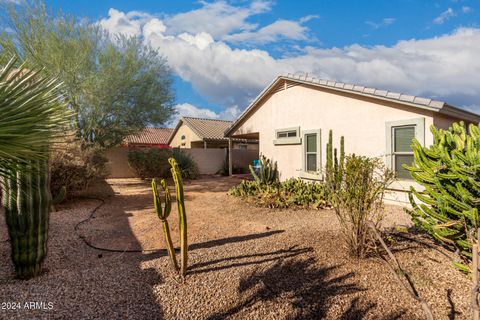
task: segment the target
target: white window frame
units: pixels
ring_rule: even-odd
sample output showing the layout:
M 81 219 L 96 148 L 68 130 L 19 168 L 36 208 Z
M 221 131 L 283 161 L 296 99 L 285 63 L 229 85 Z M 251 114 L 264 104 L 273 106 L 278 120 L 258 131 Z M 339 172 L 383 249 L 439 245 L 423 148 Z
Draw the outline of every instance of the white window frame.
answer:
M 291 127 L 289 128 L 276 129 L 275 132 L 275 138 L 273 141 L 274 145 L 284 145 L 301 144 L 302 140 L 300 136 L 300 127 Z M 279 134 L 286 133 L 292 133 L 290 132 L 295 132 L 295 137 L 279 137 Z
M 302 131 L 302 139 L 303 143 L 302 148 L 302 169 L 299 176 L 302 178 L 316 180 L 321 180 L 322 178 L 321 172 L 322 164 L 322 156 L 321 133 L 321 129 L 314 129 L 312 130 L 306 130 Z M 317 164 L 316 162 L 317 171 L 315 172 L 307 171 L 307 156 L 306 158 L 307 150 L 307 141 L 306 136 L 312 134 L 316 134 L 317 150 L 316 155 L 317 153 Z
M 394 152 L 394 129 L 401 127 L 415 127 L 415 138 L 423 147 L 425 144 L 425 118 L 421 118 L 409 119 L 403 120 L 386 122 L 386 129 L 385 133 L 386 137 L 386 165 L 390 170 L 394 170 L 395 166 L 395 154 L 406 154 L 408 153 L 397 152 L 399 153 Z M 410 178 L 406 180 L 411 180 Z

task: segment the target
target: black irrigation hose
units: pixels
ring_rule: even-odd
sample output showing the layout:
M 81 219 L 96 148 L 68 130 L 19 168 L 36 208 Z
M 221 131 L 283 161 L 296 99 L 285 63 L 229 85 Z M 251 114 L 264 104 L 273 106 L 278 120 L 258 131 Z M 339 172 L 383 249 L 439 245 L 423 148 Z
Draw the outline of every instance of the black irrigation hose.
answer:
M 79 222 L 75 225 L 74 230 L 78 237 L 83 240 L 86 245 L 94 249 L 107 252 L 124 253 L 132 253 L 155 252 L 159 252 L 163 249 L 158 249 L 136 250 L 131 249 L 129 250 L 125 249 L 125 250 L 105 248 L 100 247 L 96 246 L 91 243 L 82 235 L 78 231 L 79 226 L 91 220 L 95 214 L 100 208 L 106 204 L 105 199 L 96 197 L 82 196 L 81 198 L 83 199 L 100 201 L 101 203 L 95 207 L 87 218 Z

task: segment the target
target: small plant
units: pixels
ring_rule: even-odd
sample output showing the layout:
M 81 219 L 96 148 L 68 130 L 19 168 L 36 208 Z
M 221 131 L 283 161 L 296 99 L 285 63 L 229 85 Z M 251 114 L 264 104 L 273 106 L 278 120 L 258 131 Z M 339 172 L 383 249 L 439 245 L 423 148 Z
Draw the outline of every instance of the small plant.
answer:
M 336 192 L 333 197 L 333 206 L 342 228 L 342 232 L 351 255 L 358 257 L 364 257 L 367 249 L 368 243 L 371 239 L 369 221 L 373 222 L 376 228 L 382 219 L 383 201 L 385 188 L 393 181 L 394 176 L 392 172 L 386 169 L 380 159 L 351 155 L 346 157 L 342 176 L 342 180 L 338 181 L 336 187 Z
M 422 147 L 418 140 L 413 140 L 412 147 L 414 154 L 414 163 L 412 167 L 403 166 L 409 170 L 414 180 L 424 187 L 424 191 L 418 191 L 412 187 L 410 197 L 412 210 L 408 210 L 415 225 L 427 232 L 447 248 L 458 253 L 460 261 L 455 263 L 456 267 L 465 272 L 470 272 L 468 265 L 472 258 L 472 243 L 476 242 L 476 229 L 480 226 L 479 215 L 480 181 L 480 125 L 470 125 L 468 133 L 463 122 L 455 123 L 447 130 L 430 127 L 434 137 L 434 144 L 428 147 Z
M 152 189 L 154 200 L 154 204 L 157 215 L 162 222 L 163 232 L 165 236 L 167 250 L 169 255 L 171 259 L 172 265 L 177 272 L 179 269 L 176 258 L 172 240 L 170 234 L 170 230 L 168 222 L 168 218 L 170 214 L 171 210 L 171 197 L 166 182 L 163 178 L 160 183 L 162 187 L 164 194 L 164 209 L 162 206 L 161 198 L 158 192 L 157 184 L 155 179 L 152 180 Z
M 266 185 L 271 184 L 278 182 L 279 178 L 277 165 L 277 161 L 276 163 L 262 155 L 260 158 L 260 166 L 258 170 L 258 174 L 256 173 L 254 168 L 250 165 L 249 167 L 251 174 L 257 183 Z
M 175 272 L 180 270 L 182 277 L 186 276 L 188 260 L 187 220 L 184 199 L 184 195 L 183 184 L 179 167 L 175 159 L 170 157 L 168 161 L 170 163 L 172 176 L 175 184 L 176 192 L 176 199 L 179 215 L 180 237 L 181 265 L 179 269 L 172 241 L 171 239 L 169 225 L 167 220 L 171 211 L 171 197 L 165 180 L 161 179 L 161 185 L 165 195 L 164 198 L 165 206 L 162 210 L 161 198 L 158 192 L 158 188 L 155 179 L 152 180 L 152 193 L 153 191 L 155 209 L 158 216 L 162 223 L 164 233 L 166 241 L 167 250 L 172 262 Z

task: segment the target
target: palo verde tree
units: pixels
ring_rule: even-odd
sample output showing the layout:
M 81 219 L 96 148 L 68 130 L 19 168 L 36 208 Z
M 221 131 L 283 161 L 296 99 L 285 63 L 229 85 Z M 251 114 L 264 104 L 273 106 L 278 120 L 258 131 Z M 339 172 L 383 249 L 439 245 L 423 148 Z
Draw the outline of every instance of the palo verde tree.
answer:
M 70 108 L 75 112 L 76 118 L 74 122 L 76 134 L 82 141 L 85 147 L 98 147 L 102 149 L 117 145 L 128 135 L 137 133 L 148 125 L 161 125 L 168 121 L 174 112 L 173 106 L 174 98 L 171 73 L 164 58 L 140 39 L 117 35 L 110 35 L 97 24 L 91 24 L 60 12 L 55 14 L 49 13 L 42 2 L 36 2 L 32 5 L 12 6 L 7 10 L 6 18 L 10 32 L 0 36 L 0 51 L 13 52 L 29 63 L 29 67 L 43 67 L 46 74 L 57 78 L 64 83 L 66 93 Z
M 459 124 L 455 123 L 447 130 L 431 127 L 434 139 L 433 146 L 422 147 L 416 139 L 412 144 L 412 149 L 414 153 L 414 163 L 412 167 L 405 166 L 411 173 L 414 180 L 424 187 L 423 192 L 411 187 L 410 201 L 413 209 L 409 211 L 416 226 L 422 228 L 449 249 L 456 251 L 460 259 L 455 265 L 465 272 L 469 271 L 467 264 L 472 257 L 472 243 L 476 241 L 475 231 L 479 226 L 480 188 L 480 125 L 470 124 L 467 131 L 464 123 L 460 122 Z

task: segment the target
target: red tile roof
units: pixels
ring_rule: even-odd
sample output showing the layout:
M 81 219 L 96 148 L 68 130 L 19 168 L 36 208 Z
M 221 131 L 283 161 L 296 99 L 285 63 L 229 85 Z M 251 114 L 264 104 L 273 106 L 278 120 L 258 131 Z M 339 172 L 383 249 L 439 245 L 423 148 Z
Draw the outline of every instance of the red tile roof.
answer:
M 132 144 L 148 144 L 155 145 L 164 144 L 168 145 L 168 141 L 170 136 L 173 131 L 173 128 L 146 128 L 138 134 L 129 136 L 126 139 L 127 144 L 131 145 Z

